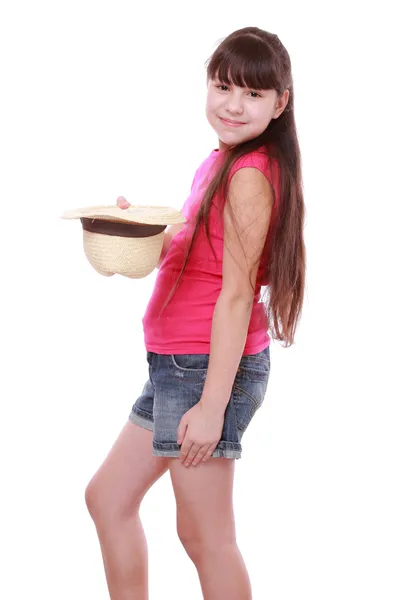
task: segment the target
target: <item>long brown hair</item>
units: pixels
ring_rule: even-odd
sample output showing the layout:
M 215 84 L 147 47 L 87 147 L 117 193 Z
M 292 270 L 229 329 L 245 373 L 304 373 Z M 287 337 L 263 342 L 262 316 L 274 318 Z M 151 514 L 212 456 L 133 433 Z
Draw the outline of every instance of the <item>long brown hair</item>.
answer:
M 204 224 L 207 238 L 212 248 L 209 231 L 209 215 L 215 193 L 220 193 L 223 199 L 227 199 L 227 185 L 230 168 L 239 158 L 255 150 L 264 150 L 279 166 L 280 198 L 275 226 L 268 234 L 269 243 L 263 247 L 268 253 L 263 269 L 263 280 L 268 282 L 269 298 L 265 304 L 271 335 L 274 339 L 284 342 L 284 347 L 292 346 L 304 299 L 306 254 L 303 236 L 304 215 L 305 211 L 302 186 L 301 157 L 294 115 L 294 96 L 290 57 L 286 49 L 276 35 L 255 27 L 248 27 L 235 31 L 223 40 L 206 63 L 207 69 L 207 82 L 214 79 L 217 74 L 220 83 L 262 90 L 275 89 L 279 97 L 289 89 L 289 98 L 285 109 L 279 117 L 271 120 L 265 131 L 257 137 L 230 148 L 223 154 L 223 162 L 204 193 L 195 222 L 193 233 L 180 274 L 163 307 L 162 312 L 179 284 L 200 226 Z

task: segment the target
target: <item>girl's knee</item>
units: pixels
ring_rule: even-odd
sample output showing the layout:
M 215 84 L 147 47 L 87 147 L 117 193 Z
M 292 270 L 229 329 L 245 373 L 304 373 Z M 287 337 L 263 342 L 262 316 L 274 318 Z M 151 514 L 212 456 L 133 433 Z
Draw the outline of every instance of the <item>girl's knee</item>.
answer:
M 89 513 L 95 522 L 122 518 L 133 515 L 135 511 L 132 505 L 129 506 L 129 511 L 125 511 L 125 506 L 120 501 L 116 495 L 112 494 L 104 487 L 104 483 L 101 479 L 97 480 L 95 476 L 89 483 L 85 490 L 85 502 Z
M 93 520 L 98 513 L 99 511 L 99 506 L 101 505 L 100 498 L 100 492 L 96 484 L 92 478 L 86 487 L 84 496 L 85 500 L 85 503 L 89 513 L 92 516 Z
M 215 532 L 208 534 L 204 532 L 194 533 L 194 532 L 178 530 L 178 536 L 186 552 L 193 562 L 197 564 L 205 558 L 209 558 L 215 554 L 219 554 L 222 552 L 228 552 L 237 547 L 236 542 L 236 538 L 234 533 L 228 534 L 225 532 Z

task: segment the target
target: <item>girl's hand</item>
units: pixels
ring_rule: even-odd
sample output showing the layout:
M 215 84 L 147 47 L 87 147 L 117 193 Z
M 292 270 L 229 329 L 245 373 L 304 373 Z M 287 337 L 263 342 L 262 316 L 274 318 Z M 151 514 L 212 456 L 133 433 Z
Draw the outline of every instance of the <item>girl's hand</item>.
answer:
M 130 204 L 123 196 L 119 196 L 116 202 L 118 207 L 119 207 L 122 209 L 127 209 L 130 205 Z
M 178 438 L 177 443 L 182 444 L 181 448 L 180 459 L 187 466 L 198 464 L 201 460 L 205 461 L 209 459 L 221 438 L 224 422 L 224 412 L 213 410 L 205 407 L 200 401 L 191 409 L 184 414 L 180 422 L 178 429 Z

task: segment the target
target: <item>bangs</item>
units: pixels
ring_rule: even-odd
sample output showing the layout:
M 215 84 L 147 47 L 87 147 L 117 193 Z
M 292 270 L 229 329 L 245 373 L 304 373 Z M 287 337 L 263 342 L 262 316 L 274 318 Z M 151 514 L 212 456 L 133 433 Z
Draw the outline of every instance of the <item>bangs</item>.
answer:
M 213 79 L 217 78 L 224 84 L 261 90 L 278 89 L 278 79 L 277 74 L 274 70 L 273 54 L 267 45 L 259 39 L 252 36 L 245 36 L 241 39 L 237 39 L 232 43 L 222 44 L 213 54 L 207 67 L 207 79 Z

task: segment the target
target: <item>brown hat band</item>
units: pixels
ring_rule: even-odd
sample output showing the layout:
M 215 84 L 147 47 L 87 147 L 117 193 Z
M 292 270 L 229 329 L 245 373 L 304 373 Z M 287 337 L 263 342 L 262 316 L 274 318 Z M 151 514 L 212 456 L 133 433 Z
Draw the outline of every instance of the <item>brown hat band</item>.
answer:
M 137 238 L 152 237 L 161 233 L 166 229 L 167 225 L 155 225 L 132 223 L 126 223 L 114 221 L 108 221 L 104 219 L 95 218 L 81 217 L 80 219 L 82 224 L 83 230 L 112 236 Z

